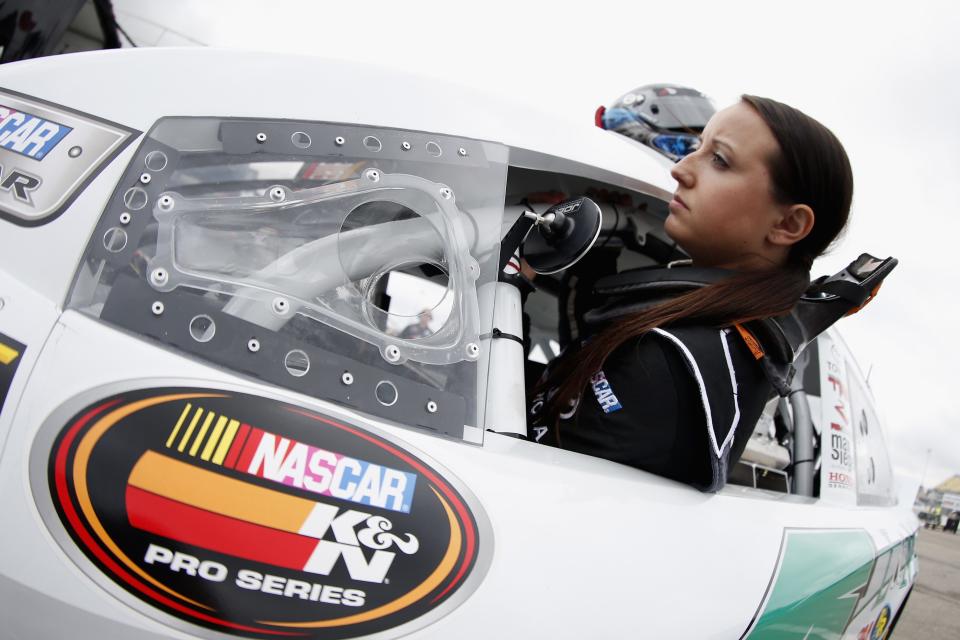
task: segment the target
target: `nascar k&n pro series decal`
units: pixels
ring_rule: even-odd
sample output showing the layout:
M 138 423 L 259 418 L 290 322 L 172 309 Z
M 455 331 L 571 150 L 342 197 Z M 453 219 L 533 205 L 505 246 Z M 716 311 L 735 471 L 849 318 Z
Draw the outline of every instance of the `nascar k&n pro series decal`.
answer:
M 102 167 L 117 155 L 139 132 L 94 116 L 5 89 L 0 88 L 0 218 L 24 226 L 34 226 L 46 223 L 59 216 Z
M 409 449 L 360 426 L 267 398 L 209 389 L 160 388 L 121 393 L 87 406 L 59 429 L 47 460 L 46 482 L 59 520 L 93 567 L 79 563 L 112 592 L 123 588 L 131 605 L 193 633 L 204 633 L 199 627 L 248 637 L 346 638 L 393 630 L 404 634 L 453 609 L 475 586 L 485 568 L 477 559 L 491 548 L 483 514 L 449 478 Z
M 24 353 L 26 346 L 15 340 L 1 333 L 0 334 L 0 411 L 2 411 L 6 398 L 8 392 L 13 381 L 14 376 Z

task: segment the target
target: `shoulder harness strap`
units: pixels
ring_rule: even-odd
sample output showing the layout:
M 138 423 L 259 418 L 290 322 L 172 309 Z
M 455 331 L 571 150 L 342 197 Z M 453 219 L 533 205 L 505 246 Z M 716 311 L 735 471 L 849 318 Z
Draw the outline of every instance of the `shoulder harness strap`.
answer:
M 701 489 L 705 491 L 716 491 L 723 487 L 728 476 L 730 452 L 740 417 L 737 379 L 728 341 L 730 330 L 707 330 L 687 328 L 677 328 L 669 330 L 654 329 L 653 333 L 665 339 L 678 349 L 697 384 L 704 413 L 708 439 L 712 449 L 710 460 L 712 475 L 710 483 Z

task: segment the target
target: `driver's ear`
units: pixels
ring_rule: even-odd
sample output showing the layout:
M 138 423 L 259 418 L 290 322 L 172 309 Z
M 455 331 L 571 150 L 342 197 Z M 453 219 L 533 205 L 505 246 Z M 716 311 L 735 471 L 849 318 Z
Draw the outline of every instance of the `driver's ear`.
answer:
M 776 246 L 790 246 L 805 238 L 812 230 L 815 220 L 815 216 L 812 208 L 804 204 L 794 204 L 784 209 L 782 217 L 770 230 L 767 235 L 767 240 Z

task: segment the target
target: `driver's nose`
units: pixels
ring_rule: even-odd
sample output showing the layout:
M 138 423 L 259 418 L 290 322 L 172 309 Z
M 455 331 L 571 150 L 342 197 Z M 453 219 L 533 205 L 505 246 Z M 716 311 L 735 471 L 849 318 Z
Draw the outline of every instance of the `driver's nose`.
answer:
M 688 189 L 692 187 L 695 181 L 691 158 L 695 154 L 689 154 L 676 163 L 671 170 L 670 174 L 681 186 Z

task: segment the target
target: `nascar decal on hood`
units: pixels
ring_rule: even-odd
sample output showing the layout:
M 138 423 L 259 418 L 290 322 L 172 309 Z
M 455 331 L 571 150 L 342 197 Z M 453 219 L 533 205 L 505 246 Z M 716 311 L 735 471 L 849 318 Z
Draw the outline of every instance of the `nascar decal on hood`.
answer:
M 415 453 L 368 428 L 276 400 L 228 391 L 186 388 L 161 388 L 123 392 L 85 407 L 57 431 L 47 462 L 46 481 L 56 514 L 71 539 L 89 561 L 80 563 L 103 585 L 143 611 L 195 634 L 204 628 L 248 637 L 347 638 L 393 630 L 404 634 L 452 610 L 479 581 L 492 545 L 484 515 L 473 499 L 444 472 Z
M 0 218 L 22 226 L 35 226 L 51 221 L 61 214 L 72 201 L 106 164 L 128 145 L 139 132 L 104 119 L 9 90 L 0 88 Z

